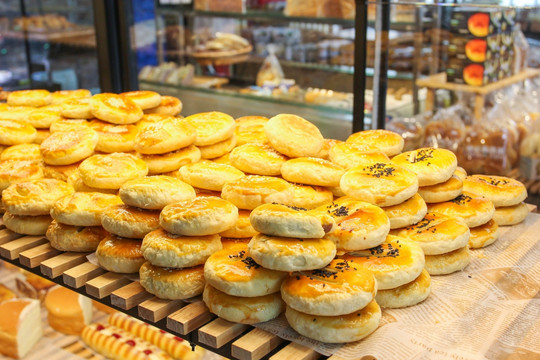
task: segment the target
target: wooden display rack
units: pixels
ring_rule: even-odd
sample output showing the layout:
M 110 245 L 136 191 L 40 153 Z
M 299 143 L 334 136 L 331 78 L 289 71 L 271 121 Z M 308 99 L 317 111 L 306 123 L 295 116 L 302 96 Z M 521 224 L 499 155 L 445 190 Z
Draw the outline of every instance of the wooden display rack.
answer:
M 284 340 L 275 335 L 249 325 L 232 323 L 219 318 L 209 312 L 205 304 L 200 300 L 190 303 L 178 300 L 162 300 L 145 291 L 138 281 L 131 281 L 125 275 L 109 272 L 87 261 L 87 253 L 62 252 L 52 248 L 45 236 L 27 236 L 18 234 L 6 229 L 0 218 L 0 258 L 28 271 L 49 279 L 56 283 L 69 288 L 102 303 L 171 333 L 220 355 L 245 360 L 269 359 L 276 360 L 302 359 L 309 360 L 321 358 L 321 355 L 307 347 Z M 337 357 L 331 357 L 332 360 L 337 360 Z
M 447 80 L 446 73 L 440 73 L 416 80 L 416 85 L 419 87 L 425 87 L 428 89 L 426 99 L 426 111 L 434 110 L 435 92 L 438 89 L 442 89 L 473 94 L 475 98 L 474 103 L 474 118 L 479 120 L 482 116 L 485 103 L 485 97 L 491 93 L 514 84 L 522 82 L 528 79 L 540 76 L 540 69 L 535 69 L 529 68 L 520 73 L 496 82 L 483 86 L 473 86 L 462 84 L 449 83 Z
M 15 233 L 5 228 L 0 217 L 0 258 L 17 266 L 82 294 L 184 339 L 195 345 L 198 345 L 222 356 L 244 360 L 270 359 L 275 360 L 314 360 L 326 357 L 305 346 L 285 340 L 275 335 L 250 325 L 234 323 L 218 318 L 208 310 L 205 304 L 200 299 L 190 303 L 179 300 L 162 300 L 145 291 L 138 281 L 131 281 L 125 275 L 106 271 L 100 267 L 89 262 L 87 258 L 88 253 L 61 252 L 53 248 L 44 236 L 27 236 Z M 529 212 L 537 212 L 537 207 L 529 204 Z M 328 360 L 341 360 L 335 354 Z

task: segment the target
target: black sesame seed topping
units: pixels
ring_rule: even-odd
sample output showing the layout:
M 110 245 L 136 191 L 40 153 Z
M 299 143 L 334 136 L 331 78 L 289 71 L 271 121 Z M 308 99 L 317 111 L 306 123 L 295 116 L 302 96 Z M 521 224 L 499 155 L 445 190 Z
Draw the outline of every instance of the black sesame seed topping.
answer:
M 462 194 L 450 201 L 450 202 L 454 203 L 458 205 L 464 205 L 472 200 L 472 197 Z
M 255 268 L 256 269 L 260 267 L 260 265 L 255 262 L 253 258 L 249 257 L 244 258 L 246 259 L 241 260 L 245 265 L 246 263 L 246 267 L 249 271 L 251 268 Z
M 393 176 L 394 174 L 395 168 L 388 164 L 384 163 L 376 163 L 374 164 L 363 168 L 363 171 L 366 171 L 369 175 L 377 178 Z
M 411 163 L 416 163 L 420 162 L 425 161 L 428 159 L 433 158 L 433 153 L 435 149 L 431 148 L 427 148 L 425 149 L 421 149 L 417 151 L 414 158 L 410 156 L 407 160 Z M 431 165 L 432 164 L 428 161 L 427 165 Z

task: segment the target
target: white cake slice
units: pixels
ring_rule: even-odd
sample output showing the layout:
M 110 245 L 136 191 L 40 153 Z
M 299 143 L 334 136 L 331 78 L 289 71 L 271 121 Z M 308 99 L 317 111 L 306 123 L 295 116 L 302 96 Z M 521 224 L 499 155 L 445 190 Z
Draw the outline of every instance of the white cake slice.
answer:
M 40 310 L 40 304 L 38 300 L 30 299 L 15 299 L 0 303 L 0 353 L 15 358 L 23 358 L 39 340 L 42 336 L 42 328 Z

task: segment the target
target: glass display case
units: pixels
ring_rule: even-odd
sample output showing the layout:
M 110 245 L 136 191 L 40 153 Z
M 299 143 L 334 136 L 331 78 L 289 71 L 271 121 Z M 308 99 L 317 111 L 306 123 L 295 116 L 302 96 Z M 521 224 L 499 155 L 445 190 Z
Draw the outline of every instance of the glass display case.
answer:
M 98 73 L 98 65 L 92 0 L 7 0 L 0 3 L 0 86 L 7 90 L 30 88 L 45 88 L 51 90 L 86 88 L 96 92 L 100 89 Z

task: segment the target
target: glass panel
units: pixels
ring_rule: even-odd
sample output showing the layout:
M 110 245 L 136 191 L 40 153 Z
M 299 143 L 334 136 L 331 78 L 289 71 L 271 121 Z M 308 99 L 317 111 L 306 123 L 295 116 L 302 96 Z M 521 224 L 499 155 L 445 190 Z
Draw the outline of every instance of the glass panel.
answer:
M 52 90 L 85 88 L 95 92 L 99 92 L 99 83 L 94 25 L 92 0 L 29 0 L 25 1 L 5 0 L 0 3 L 0 86 L 9 90 L 27 88 L 44 88 Z
M 463 2 L 448 4 L 430 4 L 400 1 L 387 3 L 370 4 L 369 25 L 377 35 L 374 47 L 368 47 L 368 62 L 380 80 L 373 91 L 386 95 L 386 127 L 404 134 L 407 150 L 424 146 L 444 147 L 454 151 L 460 165 L 470 173 L 483 173 L 507 175 L 528 180 L 540 179 L 537 146 L 540 142 L 540 123 L 537 119 L 540 112 L 539 90 L 540 10 L 538 1 L 513 1 L 487 2 L 478 6 Z M 387 16 L 389 31 L 384 33 L 385 7 L 390 11 Z M 408 74 L 409 78 L 395 78 L 396 74 Z M 382 96 L 374 99 L 375 103 L 385 100 Z
M 350 132 L 352 124 L 354 58 L 354 7 L 345 10 L 334 8 L 310 9 L 286 6 L 284 1 L 196 1 L 191 5 L 171 5 L 158 2 L 156 8 L 157 64 L 143 67 L 139 73 L 139 84 L 141 89 L 159 89 L 163 93 L 176 94 L 184 103 L 184 114 L 215 110 L 227 112 L 236 117 L 247 115 L 259 115 L 272 116 L 286 110 L 305 117 L 319 125 L 328 137 L 346 138 Z

